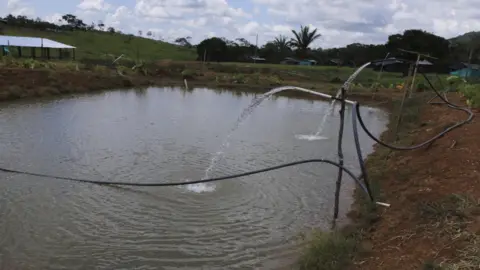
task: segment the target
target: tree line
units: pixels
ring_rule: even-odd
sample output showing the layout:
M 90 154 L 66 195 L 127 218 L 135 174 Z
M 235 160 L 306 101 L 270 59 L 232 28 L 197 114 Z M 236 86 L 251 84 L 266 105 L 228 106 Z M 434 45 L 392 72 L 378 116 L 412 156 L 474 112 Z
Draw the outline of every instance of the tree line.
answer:
M 415 56 L 398 50 L 401 49 L 415 51 L 430 55 L 436 59 L 427 59 L 435 64 L 441 70 L 446 70 L 450 64 L 458 62 L 480 63 L 480 32 L 472 32 L 452 39 L 448 39 L 420 29 L 410 29 L 398 34 L 390 35 L 384 44 L 367 44 L 355 43 L 342 47 L 323 49 L 321 47 L 313 48 L 312 44 L 322 36 L 317 30 L 306 26 L 301 26 L 299 30 L 292 30 L 290 36 L 281 35 L 259 47 L 240 37 L 233 40 L 222 37 L 214 37 L 203 40 L 198 45 L 193 45 L 190 37 L 177 37 L 174 42 L 178 45 L 197 49 L 197 60 L 214 61 L 251 62 L 253 56 L 263 58 L 270 63 L 279 63 L 287 57 L 299 59 L 310 59 L 315 60 L 322 65 L 357 66 L 369 61 L 384 58 L 388 55 L 392 57 L 399 57 L 413 60 Z M 88 24 L 81 19 L 71 14 L 65 14 L 56 23 L 45 21 L 39 18 L 34 19 L 21 15 L 17 16 L 9 15 L 1 19 L 9 25 L 18 27 L 29 28 L 45 31 L 100 31 L 114 33 L 122 33 L 111 27 L 106 27 L 102 21 Z M 136 34 L 150 38 L 162 38 L 149 31 L 144 32 L 140 30 Z
M 396 57 L 413 61 L 418 56 L 401 50 L 415 51 L 432 57 L 421 57 L 435 64 L 435 69 L 440 72 L 446 72 L 452 64 L 461 62 L 475 64 L 480 64 L 480 33 L 472 32 L 452 39 L 448 39 L 420 29 L 410 29 L 398 34 L 390 35 L 384 44 L 367 44 L 355 43 L 342 47 L 324 49 L 320 48 L 311 48 L 311 44 L 321 36 L 316 29 L 311 29 L 307 26 L 301 26 L 299 31 L 293 30 L 291 37 L 280 35 L 259 48 L 241 39 L 231 40 L 215 37 L 204 40 L 197 45 L 198 60 L 215 61 L 252 61 L 251 55 L 263 58 L 270 63 L 278 63 L 288 57 L 299 59 L 307 59 L 316 60 L 320 65 L 358 66 L 370 61 L 383 59 L 387 57 Z

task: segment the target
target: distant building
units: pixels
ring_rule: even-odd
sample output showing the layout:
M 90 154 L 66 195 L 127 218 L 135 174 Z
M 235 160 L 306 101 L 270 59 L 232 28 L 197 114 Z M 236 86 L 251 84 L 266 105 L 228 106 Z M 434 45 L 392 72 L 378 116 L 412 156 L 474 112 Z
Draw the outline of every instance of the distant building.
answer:
M 4 55 L 11 54 L 15 47 L 17 52 L 18 57 L 27 56 L 33 58 L 37 58 L 37 48 L 40 53 L 40 57 L 49 59 L 54 58 L 51 54 L 51 50 L 58 50 L 57 57 L 60 58 L 70 58 L 70 51 L 72 51 L 72 58 L 75 59 L 75 47 L 65 44 L 48 39 L 44 38 L 34 37 L 30 37 L 12 36 L 0 35 L 0 48 Z M 25 54 L 29 51 L 29 55 Z
M 451 70 L 450 75 L 452 75 L 464 78 L 480 78 L 480 65 L 476 64 L 461 63 L 457 63 L 451 66 L 450 65 Z
M 256 56 L 251 56 L 250 59 L 255 62 L 265 62 L 266 60 L 267 59 Z
M 407 76 L 410 65 L 415 65 L 417 61 L 413 61 L 394 57 L 391 57 L 386 59 L 376 61 L 372 64 L 375 71 L 379 71 L 382 70 L 388 72 L 400 72 Z M 419 69 L 423 70 L 421 71 L 425 71 L 429 68 L 427 67 L 433 66 L 433 64 L 427 60 L 420 60 L 418 63 Z
M 298 63 L 298 65 L 301 65 L 312 66 L 317 64 L 317 61 L 315 60 L 300 60 Z
M 288 57 L 284 58 L 280 63 L 282 64 L 297 65 L 304 65 L 308 66 L 317 65 L 317 61 L 315 60 L 309 59 L 299 60 L 294 58 Z
M 343 61 L 340 59 L 330 59 L 327 61 L 327 65 L 332 65 L 341 66 L 343 65 Z
M 289 57 L 287 57 L 279 63 L 284 64 L 295 65 L 299 65 L 298 64 L 300 61 L 296 59 Z

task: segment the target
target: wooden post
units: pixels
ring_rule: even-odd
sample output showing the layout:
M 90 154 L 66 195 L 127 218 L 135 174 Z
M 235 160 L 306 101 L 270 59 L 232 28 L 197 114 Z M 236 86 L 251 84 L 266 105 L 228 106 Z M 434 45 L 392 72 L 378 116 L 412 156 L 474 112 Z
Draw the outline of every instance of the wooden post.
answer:
M 36 57 L 36 49 L 37 48 L 33 47 L 31 49 L 31 56 L 34 60 Z
M 47 50 L 47 59 L 50 60 L 50 48 L 46 48 Z
M 412 96 L 412 95 L 414 88 L 415 79 L 417 72 L 418 68 L 418 64 L 420 60 L 420 53 L 419 55 L 418 53 L 417 58 L 414 69 L 413 76 L 411 81 L 409 97 L 410 99 Z
M 344 159 L 342 146 L 343 140 L 344 125 L 345 111 L 345 91 L 346 93 L 344 86 L 341 89 L 341 94 L 340 99 L 341 97 L 340 119 L 340 123 L 338 139 L 338 143 L 337 147 L 338 151 L 339 165 L 343 167 L 344 163 Z M 342 182 L 343 173 L 343 169 L 339 168 L 337 180 L 336 184 L 334 208 L 334 214 L 332 224 L 332 229 L 336 228 L 336 221 L 338 217 L 339 209 L 339 200 Z
M 18 47 L 17 48 L 19 57 L 21 58 L 22 56 L 22 51 L 20 46 Z
M 76 52 L 75 48 L 71 49 L 73 50 L 72 53 L 73 51 L 72 56 L 73 60 L 75 60 L 75 50 Z

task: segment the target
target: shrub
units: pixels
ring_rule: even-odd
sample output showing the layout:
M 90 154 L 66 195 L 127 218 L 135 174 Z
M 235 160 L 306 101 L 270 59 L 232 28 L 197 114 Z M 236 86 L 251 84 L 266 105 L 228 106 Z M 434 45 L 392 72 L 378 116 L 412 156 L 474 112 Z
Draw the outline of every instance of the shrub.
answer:
M 305 252 L 300 259 L 299 264 L 299 268 L 302 270 L 312 270 L 316 269 L 320 270 L 343 270 L 347 268 L 351 262 L 353 252 L 355 251 L 356 244 L 354 239 L 344 236 L 338 232 L 315 232 Z
M 184 79 L 193 79 L 196 75 L 195 71 L 187 69 L 186 69 L 182 71 L 181 74 Z
M 460 88 L 460 92 L 467 98 L 467 104 L 472 107 L 480 107 L 480 85 L 476 84 L 465 84 L 464 86 Z

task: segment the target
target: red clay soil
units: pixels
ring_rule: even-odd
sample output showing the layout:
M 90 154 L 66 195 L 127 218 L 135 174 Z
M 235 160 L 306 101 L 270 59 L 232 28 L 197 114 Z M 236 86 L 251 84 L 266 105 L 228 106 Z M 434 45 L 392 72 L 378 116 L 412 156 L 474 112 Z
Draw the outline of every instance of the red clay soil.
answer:
M 421 205 L 441 200 L 452 194 L 458 194 L 468 196 L 478 201 L 480 197 L 480 117 L 477 109 L 476 116 L 472 122 L 454 130 L 438 140 L 429 147 L 411 151 L 393 151 L 387 162 L 387 174 L 381 183 L 382 194 L 385 201 L 392 205 L 388 208 L 381 208 L 381 219 L 371 227 L 366 240 L 367 246 L 371 248 L 370 252 L 362 258 L 358 258 L 355 263 L 355 268 L 368 270 L 383 269 L 424 269 L 426 262 L 436 262 L 455 261 L 461 248 L 465 245 L 464 241 L 455 241 L 447 235 L 441 233 L 442 228 L 433 226 L 435 221 L 422 216 Z M 464 112 L 452 109 L 445 106 L 425 105 L 421 118 L 421 122 L 424 126 L 412 131 L 410 135 L 416 143 L 424 141 L 451 125 L 468 117 Z M 473 229 L 474 234 L 480 233 L 480 216 L 478 212 L 469 214 L 469 224 L 467 229 Z M 466 104 L 460 96 L 453 96 L 449 99 L 456 104 Z

